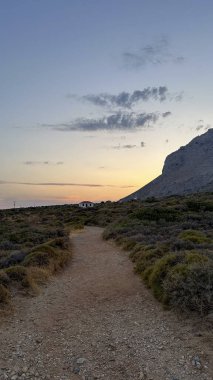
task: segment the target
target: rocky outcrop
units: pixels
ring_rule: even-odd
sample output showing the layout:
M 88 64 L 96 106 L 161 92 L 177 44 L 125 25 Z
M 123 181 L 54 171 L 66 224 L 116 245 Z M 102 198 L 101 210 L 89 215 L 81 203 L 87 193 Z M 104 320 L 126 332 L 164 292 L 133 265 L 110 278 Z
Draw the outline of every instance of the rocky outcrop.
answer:
M 163 169 L 162 174 L 158 177 L 134 193 L 122 199 L 122 201 L 125 201 L 133 199 L 144 199 L 148 197 L 163 197 L 177 194 L 180 195 L 206 191 L 213 191 L 213 129 L 209 129 L 206 133 L 193 139 L 190 143 L 171 154 L 166 158 Z

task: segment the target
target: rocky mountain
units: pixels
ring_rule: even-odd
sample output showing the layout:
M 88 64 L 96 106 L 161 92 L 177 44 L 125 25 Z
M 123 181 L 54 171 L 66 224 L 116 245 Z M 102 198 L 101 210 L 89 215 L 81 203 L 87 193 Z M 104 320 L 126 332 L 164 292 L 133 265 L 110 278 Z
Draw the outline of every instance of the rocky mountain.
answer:
M 145 199 L 148 197 L 161 197 L 179 194 L 180 195 L 206 191 L 213 191 L 213 128 L 202 135 L 195 138 L 189 143 L 166 157 L 163 169 L 162 174 L 152 181 L 137 191 L 122 199 L 124 201 L 135 199 Z

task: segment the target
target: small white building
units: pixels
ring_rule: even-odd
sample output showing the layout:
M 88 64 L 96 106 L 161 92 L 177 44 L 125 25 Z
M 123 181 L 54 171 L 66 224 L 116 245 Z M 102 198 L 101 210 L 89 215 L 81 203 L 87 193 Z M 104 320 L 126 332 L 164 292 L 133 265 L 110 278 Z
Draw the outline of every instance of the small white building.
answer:
M 79 207 L 82 208 L 90 208 L 94 207 L 94 203 L 90 201 L 83 201 L 79 203 Z

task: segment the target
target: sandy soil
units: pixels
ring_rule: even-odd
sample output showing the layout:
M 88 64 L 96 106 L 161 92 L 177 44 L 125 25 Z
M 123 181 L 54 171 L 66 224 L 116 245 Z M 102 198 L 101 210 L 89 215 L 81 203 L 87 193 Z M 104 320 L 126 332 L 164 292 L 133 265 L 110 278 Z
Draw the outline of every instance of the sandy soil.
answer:
M 209 333 L 203 325 L 177 316 L 171 312 L 163 310 L 162 306 L 156 301 L 134 273 L 128 255 L 109 242 L 104 242 L 101 237 L 102 229 L 88 226 L 83 232 L 75 234 L 72 238 L 74 249 L 73 260 L 64 272 L 53 278 L 37 297 L 16 297 L 13 316 L 1 318 L 0 331 L 0 379 L 57 379 L 66 380 L 77 379 L 92 380 L 96 379 L 115 380 L 135 379 L 158 380 L 213 380 L 213 369 L 210 362 L 212 354 Z

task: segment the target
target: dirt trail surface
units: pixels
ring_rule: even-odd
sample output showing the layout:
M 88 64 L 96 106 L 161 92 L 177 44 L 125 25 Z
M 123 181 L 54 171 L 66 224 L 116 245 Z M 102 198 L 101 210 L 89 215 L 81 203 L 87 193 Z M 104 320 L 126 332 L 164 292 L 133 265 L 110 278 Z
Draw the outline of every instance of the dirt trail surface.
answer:
M 89 227 L 82 232 L 72 236 L 74 251 L 72 262 L 66 270 L 49 283 L 39 296 L 32 298 L 17 297 L 13 315 L 2 320 L 0 326 L 0 379 L 54 379 L 66 380 L 77 379 L 92 380 L 96 379 L 115 380 L 135 379 L 142 380 L 212 380 L 212 368 L 210 364 L 211 351 L 207 335 L 191 322 L 178 318 L 171 312 L 163 311 L 162 306 L 155 301 L 149 291 L 146 290 L 138 277 L 134 275 L 128 255 L 109 242 L 104 242 L 101 237 L 102 232 L 101 228 Z

